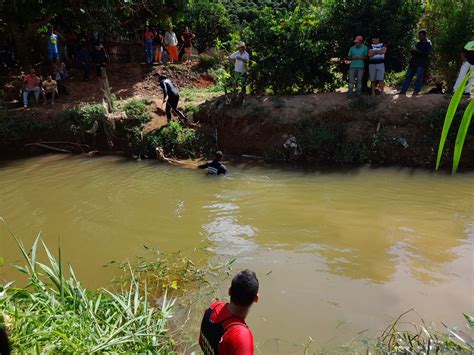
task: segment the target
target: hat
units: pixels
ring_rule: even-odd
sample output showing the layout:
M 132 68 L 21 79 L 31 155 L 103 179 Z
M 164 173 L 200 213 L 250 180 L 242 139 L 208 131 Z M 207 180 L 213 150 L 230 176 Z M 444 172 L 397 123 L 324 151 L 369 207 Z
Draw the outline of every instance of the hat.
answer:
M 239 42 L 237 46 L 237 48 L 245 47 L 246 46 L 244 42 Z
M 471 41 L 467 43 L 464 47 L 464 49 L 466 49 L 468 51 L 474 51 L 474 41 Z
M 427 35 L 427 30 L 426 29 L 422 29 L 418 31 L 418 34 L 424 33 L 422 34 Z
M 361 35 L 357 35 L 359 36 L 356 36 L 354 42 L 360 42 L 358 41 L 362 42 L 363 41 L 363 37 Z

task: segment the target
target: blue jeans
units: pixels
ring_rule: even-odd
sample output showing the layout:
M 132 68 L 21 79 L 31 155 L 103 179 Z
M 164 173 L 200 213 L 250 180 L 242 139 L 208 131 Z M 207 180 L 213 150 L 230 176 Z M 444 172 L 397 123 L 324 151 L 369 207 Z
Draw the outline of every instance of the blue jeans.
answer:
M 36 86 L 32 88 L 25 88 L 23 92 L 23 102 L 25 107 L 29 106 L 28 105 L 28 96 L 30 92 L 33 92 L 35 97 L 35 100 L 38 101 L 41 92 L 41 88 L 38 86 Z
M 348 91 L 349 95 L 353 93 L 353 90 L 356 79 L 357 79 L 356 88 L 356 92 L 357 94 L 361 94 L 362 86 L 362 81 L 364 70 L 364 68 L 350 68 L 348 74 L 349 80 L 349 86 Z
M 145 39 L 144 44 L 145 45 L 146 59 L 147 63 L 150 64 L 153 60 L 153 40 L 151 39 Z
M 414 92 L 419 92 L 423 86 L 424 76 L 425 69 L 423 67 L 419 66 L 420 67 L 409 67 L 407 71 L 405 79 L 402 85 L 401 93 L 406 93 L 414 76 L 416 75 L 416 80 L 415 85 Z

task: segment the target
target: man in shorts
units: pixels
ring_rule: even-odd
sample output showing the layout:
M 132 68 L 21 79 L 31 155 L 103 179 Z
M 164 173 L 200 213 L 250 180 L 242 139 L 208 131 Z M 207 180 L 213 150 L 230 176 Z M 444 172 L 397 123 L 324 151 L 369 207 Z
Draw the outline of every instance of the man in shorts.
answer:
M 387 48 L 385 44 L 380 41 L 380 36 L 377 35 L 372 37 L 372 42 L 370 46 L 368 51 L 369 63 L 369 79 L 371 82 L 371 92 L 373 97 L 375 94 L 375 89 L 378 82 L 381 95 L 385 94 L 384 93 L 384 80 L 385 68 L 384 61 Z
M 244 270 L 235 275 L 232 281 L 229 291 L 230 303 L 226 303 L 219 301 L 214 301 L 206 311 L 202 319 L 199 342 L 201 349 L 205 355 L 215 355 L 219 354 L 224 355 L 254 355 L 254 342 L 252 333 L 246 324 L 245 320 L 253 303 L 257 303 L 259 298 L 258 293 L 259 283 L 255 273 L 249 270 Z

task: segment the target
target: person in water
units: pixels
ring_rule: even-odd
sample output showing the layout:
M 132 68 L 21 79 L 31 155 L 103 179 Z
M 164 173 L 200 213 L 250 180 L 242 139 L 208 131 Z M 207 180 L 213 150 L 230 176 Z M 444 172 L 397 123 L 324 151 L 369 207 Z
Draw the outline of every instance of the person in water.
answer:
M 211 354 L 215 355 L 219 354 L 232 355 L 254 355 L 254 342 L 252 333 L 246 324 L 245 320 L 253 303 L 257 303 L 259 298 L 258 293 L 259 287 L 259 283 L 255 273 L 249 270 L 244 270 L 235 275 L 229 289 L 230 303 L 226 303 L 219 301 L 213 302 L 204 314 L 201 324 L 199 342 L 202 351 L 207 355 Z
M 158 76 L 159 78 L 160 85 L 163 91 L 163 104 L 166 104 L 166 108 L 165 110 L 167 118 L 168 123 L 170 122 L 172 117 L 171 113 L 172 109 L 179 117 L 182 121 L 182 123 L 186 123 L 187 119 L 185 115 L 177 108 L 179 100 L 179 92 L 175 85 L 173 84 L 171 80 L 164 75 L 158 74 L 160 73 L 155 73 L 154 76 Z
M 223 155 L 221 151 L 217 151 L 214 160 L 198 166 L 198 168 L 202 169 L 206 169 L 208 170 L 208 174 L 215 175 L 226 174 L 227 170 L 224 164 L 221 162 L 223 158 Z

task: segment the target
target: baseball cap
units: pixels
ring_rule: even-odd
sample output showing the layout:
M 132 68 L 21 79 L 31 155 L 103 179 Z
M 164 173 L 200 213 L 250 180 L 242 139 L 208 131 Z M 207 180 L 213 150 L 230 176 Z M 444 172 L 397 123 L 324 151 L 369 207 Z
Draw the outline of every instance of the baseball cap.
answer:
M 363 41 L 363 36 L 359 35 L 357 37 L 356 35 L 354 42 Z
M 465 49 L 469 51 L 474 51 L 474 41 L 470 41 L 464 46 L 464 50 Z

